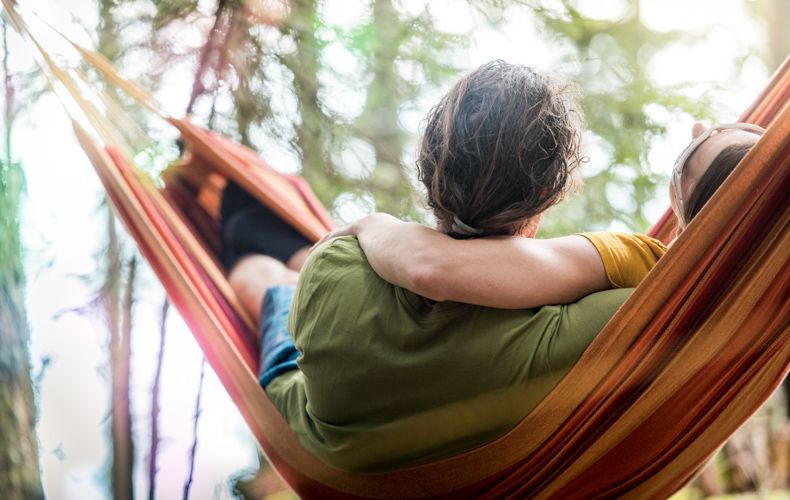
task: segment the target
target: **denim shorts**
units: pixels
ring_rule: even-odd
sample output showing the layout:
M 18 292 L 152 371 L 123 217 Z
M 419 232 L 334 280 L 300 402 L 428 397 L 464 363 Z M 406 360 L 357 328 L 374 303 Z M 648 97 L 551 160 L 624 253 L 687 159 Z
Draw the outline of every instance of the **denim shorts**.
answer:
M 259 382 L 264 388 L 275 378 L 286 372 L 298 369 L 296 360 L 300 354 L 294 344 L 288 328 L 288 317 L 295 289 L 294 285 L 278 285 L 267 290 L 262 306 L 260 323 L 259 327 L 261 340 Z

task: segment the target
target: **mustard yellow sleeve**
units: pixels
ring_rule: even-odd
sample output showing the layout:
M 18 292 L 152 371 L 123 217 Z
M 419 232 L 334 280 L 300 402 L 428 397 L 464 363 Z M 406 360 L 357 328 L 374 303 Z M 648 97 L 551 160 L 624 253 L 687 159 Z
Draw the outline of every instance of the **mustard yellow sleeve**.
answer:
M 610 284 L 615 288 L 625 288 L 636 287 L 655 264 L 667 251 L 666 245 L 657 240 L 641 234 L 633 234 L 613 232 L 598 232 L 594 233 L 580 233 L 596 247 L 602 259 Z

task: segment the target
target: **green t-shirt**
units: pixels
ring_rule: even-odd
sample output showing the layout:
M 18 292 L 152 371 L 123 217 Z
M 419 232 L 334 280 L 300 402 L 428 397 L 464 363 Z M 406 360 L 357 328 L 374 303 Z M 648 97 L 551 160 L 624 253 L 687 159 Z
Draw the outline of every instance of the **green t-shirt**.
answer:
M 630 288 L 596 293 L 573 304 L 524 310 L 503 310 L 450 302 L 430 304 L 418 296 L 382 280 L 369 265 L 355 237 L 337 238 L 316 250 L 302 269 L 288 324 L 300 353 L 299 369 L 276 378 L 266 390 L 307 449 L 326 462 L 341 469 L 374 472 L 403 467 L 463 452 L 491 441 L 514 427 L 560 380 L 630 293 Z

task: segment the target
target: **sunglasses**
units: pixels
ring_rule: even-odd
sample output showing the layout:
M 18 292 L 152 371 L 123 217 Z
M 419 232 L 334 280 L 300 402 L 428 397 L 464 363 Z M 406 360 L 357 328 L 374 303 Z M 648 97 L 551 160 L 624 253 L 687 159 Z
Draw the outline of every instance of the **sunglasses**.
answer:
M 709 128 L 702 134 L 691 142 L 678 157 L 673 167 L 672 176 L 672 183 L 674 188 L 675 196 L 679 212 L 682 216 L 685 212 L 683 201 L 682 186 L 682 175 L 688 160 L 698 148 L 701 144 L 714 135 L 725 130 L 742 130 L 754 133 L 760 135 L 764 134 L 765 129 L 761 127 L 751 124 L 739 122 L 719 125 Z

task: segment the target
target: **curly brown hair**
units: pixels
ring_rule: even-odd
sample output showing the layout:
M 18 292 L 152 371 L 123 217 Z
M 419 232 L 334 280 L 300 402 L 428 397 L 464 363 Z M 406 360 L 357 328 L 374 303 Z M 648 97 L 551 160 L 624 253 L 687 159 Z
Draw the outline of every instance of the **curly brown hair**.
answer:
M 573 172 L 580 163 L 581 115 L 568 87 L 547 75 L 527 66 L 511 64 L 498 60 L 486 64 L 461 79 L 453 87 L 429 113 L 420 142 L 417 163 L 419 180 L 427 187 L 428 203 L 438 220 L 440 229 L 449 233 L 455 216 L 485 235 L 517 234 L 522 231 L 528 219 L 544 211 L 561 200 L 574 184 Z

